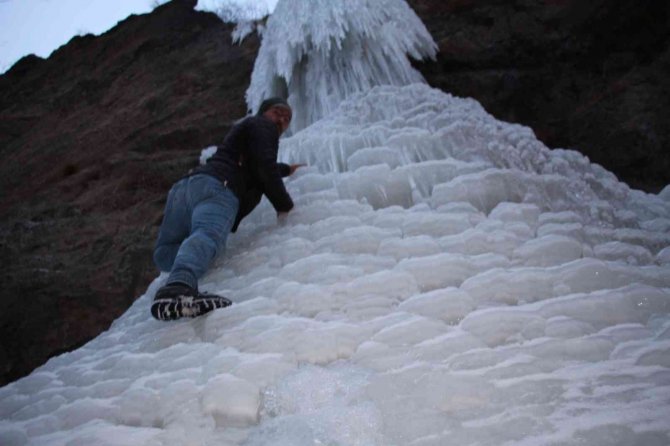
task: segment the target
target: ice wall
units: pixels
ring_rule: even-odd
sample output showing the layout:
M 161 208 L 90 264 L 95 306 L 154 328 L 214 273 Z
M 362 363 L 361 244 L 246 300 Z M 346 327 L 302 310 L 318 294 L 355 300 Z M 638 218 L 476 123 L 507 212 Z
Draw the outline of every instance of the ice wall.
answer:
M 255 112 L 263 99 L 274 96 L 286 97 L 294 110 L 291 132 L 302 129 L 335 109 L 343 99 L 356 92 L 365 91 L 376 85 L 403 85 L 423 81 L 421 74 L 411 67 L 408 56 L 415 59 L 434 58 L 437 47 L 424 25 L 404 0 L 280 0 L 268 21 L 247 93 L 247 105 Z
M 197 319 L 163 323 L 150 318 L 149 303 L 166 276 L 160 276 L 111 329 L 78 350 L 56 357 L 31 375 L 0 389 L 0 445 L 317 445 L 511 445 L 668 446 L 670 434 L 670 194 L 650 195 L 631 189 L 575 151 L 546 149 L 529 128 L 495 120 L 474 100 L 457 98 L 419 83 L 406 58 L 433 54 L 433 42 L 404 2 L 396 1 L 280 1 L 268 28 L 249 92 L 249 104 L 254 108 L 263 97 L 288 92 L 300 128 L 322 115 L 319 121 L 281 141 L 280 156 L 283 161 L 309 164 L 286 181 L 297 206 L 280 226 L 266 200 L 246 220 L 199 286 L 232 298 L 234 305 Z
M 473 100 L 456 98 L 421 84 L 402 87 L 384 86 L 348 98 L 333 115 L 281 142 L 281 158 L 289 162 L 310 162 L 286 182 L 297 205 L 283 226 L 278 227 L 272 207 L 265 200 L 230 239 L 228 249 L 201 283 L 201 288 L 230 296 L 235 305 L 198 319 L 163 324 L 149 315 L 150 298 L 166 278 L 161 276 L 110 330 L 78 350 L 55 358 L 26 378 L 0 389 L 0 444 L 5 445 L 309 445 L 512 445 L 667 446 L 670 434 L 670 202 L 664 197 L 634 191 L 576 152 L 546 149 L 528 128 L 496 121 Z

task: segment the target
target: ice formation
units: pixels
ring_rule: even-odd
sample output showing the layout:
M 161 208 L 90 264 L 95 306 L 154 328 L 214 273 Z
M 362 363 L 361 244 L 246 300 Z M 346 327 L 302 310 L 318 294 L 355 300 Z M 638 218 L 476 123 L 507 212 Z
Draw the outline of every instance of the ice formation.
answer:
M 297 206 L 279 226 L 272 208 L 265 200 L 230 239 L 227 250 L 201 282 L 201 289 L 228 295 L 236 304 L 198 319 L 166 323 L 153 320 L 149 313 L 150 299 L 167 278 L 162 274 L 110 329 L 80 349 L 55 358 L 25 378 L 0 389 L 0 443 L 4 445 L 318 445 L 609 445 L 668 446 L 670 439 L 670 190 L 654 196 L 633 190 L 577 152 L 545 148 L 528 128 L 494 120 L 475 100 L 458 98 L 421 84 L 380 86 L 348 96 L 335 112 L 281 142 L 280 156 L 283 161 L 309 163 L 286 181 Z M 315 14 L 309 32 L 291 29 L 286 40 L 309 37 L 317 54 L 326 16 Z M 307 49 L 296 41 L 294 51 L 277 47 L 278 60 L 296 60 Z M 294 1 L 281 14 L 307 14 Z M 370 19 L 363 7 L 360 24 Z
M 632 190 L 576 152 L 546 149 L 526 127 L 496 121 L 473 100 L 456 98 L 421 84 L 379 87 L 347 99 L 335 114 L 281 142 L 282 160 L 309 163 L 286 182 L 297 204 L 284 226 L 277 226 L 271 206 L 265 201 L 231 239 L 226 253 L 201 283 L 203 289 L 230 295 L 236 304 L 199 319 L 165 323 L 152 320 L 148 310 L 153 294 L 166 278 L 162 275 L 111 329 L 80 349 L 53 359 L 29 376 L 0 390 L 0 445 L 178 445 L 191 444 L 262 445 L 566 445 L 668 445 L 670 435 L 670 201 Z
M 300 130 L 334 110 L 342 100 L 354 93 L 368 90 L 377 85 L 403 85 L 423 81 L 422 75 L 411 66 L 408 56 L 417 59 L 435 57 L 437 47 L 424 25 L 404 0 L 280 0 L 267 23 L 247 94 L 247 103 L 251 111 L 257 110 L 263 100 L 276 95 L 287 98 L 294 110 L 290 132 Z

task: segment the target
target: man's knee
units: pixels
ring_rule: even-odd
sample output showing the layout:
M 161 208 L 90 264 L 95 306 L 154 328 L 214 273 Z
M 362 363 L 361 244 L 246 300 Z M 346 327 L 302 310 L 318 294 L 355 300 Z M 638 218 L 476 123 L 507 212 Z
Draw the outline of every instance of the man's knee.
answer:
M 194 232 L 197 242 L 202 245 L 206 246 L 214 251 L 214 256 L 218 255 L 222 250 L 225 245 L 226 238 L 227 234 L 225 234 L 213 228 L 200 228 Z

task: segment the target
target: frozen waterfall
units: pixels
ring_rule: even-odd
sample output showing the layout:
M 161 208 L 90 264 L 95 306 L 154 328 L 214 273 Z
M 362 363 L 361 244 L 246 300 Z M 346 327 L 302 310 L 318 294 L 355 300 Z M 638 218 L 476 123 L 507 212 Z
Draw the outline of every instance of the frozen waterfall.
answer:
M 0 445 L 277 445 L 482 446 L 627 445 L 668 446 L 670 435 L 670 197 L 633 191 L 609 172 L 574 151 L 547 149 L 528 128 L 495 120 L 475 100 L 459 98 L 418 83 L 407 85 L 383 85 L 348 95 L 335 112 L 280 142 L 280 156 L 284 161 L 309 163 L 285 183 L 297 206 L 280 227 L 271 205 L 265 200 L 230 239 L 227 251 L 200 283 L 202 289 L 230 296 L 235 305 L 197 319 L 166 323 L 153 320 L 149 313 L 150 299 L 167 278 L 162 274 L 110 329 L 80 349 L 54 358 L 29 376 L 0 389 Z M 284 57 L 294 60 L 309 48 L 297 41 Z M 283 14 L 303 14 L 295 2 L 286 2 Z M 288 28 L 286 42 L 308 33 Z M 306 25 L 319 37 L 317 22 Z M 326 74 L 314 65 L 311 76 Z M 368 9 L 358 14 L 364 24 Z
M 434 58 L 437 47 L 424 25 L 404 0 L 280 0 L 268 21 L 247 93 L 247 102 L 250 110 L 256 111 L 263 99 L 274 96 L 286 97 L 294 110 L 291 132 L 301 130 L 334 110 L 342 100 L 354 93 L 367 90 L 377 85 L 404 85 L 423 81 L 422 75 L 411 66 L 408 56 L 415 59 Z

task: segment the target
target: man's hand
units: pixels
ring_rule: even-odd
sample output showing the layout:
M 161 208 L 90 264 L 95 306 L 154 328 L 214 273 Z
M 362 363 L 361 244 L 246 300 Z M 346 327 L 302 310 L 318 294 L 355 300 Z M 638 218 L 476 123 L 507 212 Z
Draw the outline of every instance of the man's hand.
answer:
M 301 167 L 306 166 L 306 164 L 292 164 L 288 167 L 290 167 L 290 171 L 289 175 L 292 175 L 297 169 Z
M 288 217 L 288 212 L 278 212 L 277 215 L 277 219 L 278 225 L 282 226 L 286 225 L 286 224 Z

